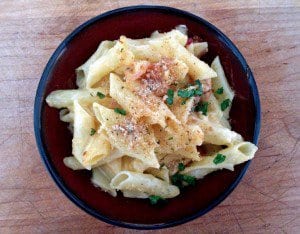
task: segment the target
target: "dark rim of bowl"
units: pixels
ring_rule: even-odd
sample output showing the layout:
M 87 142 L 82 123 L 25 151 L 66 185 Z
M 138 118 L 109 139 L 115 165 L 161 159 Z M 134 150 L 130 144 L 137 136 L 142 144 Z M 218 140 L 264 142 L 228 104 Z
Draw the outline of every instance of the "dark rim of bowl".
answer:
M 137 229 L 158 229 L 170 227 L 185 223 L 203 215 L 212 209 L 224 200 L 234 189 L 243 177 L 251 162 L 251 161 L 246 162 L 242 171 L 235 181 L 212 203 L 206 208 L 201 210 L 194 214 L 185 218 L 167 223 L 151 224 L 142 224 L 128 223 L 111 219 L 101 214 L 81 200 L 67 187 L 52 164 L 44 144 L 41 123 L 41 115 L 44 102 L 43 97 L 49 74 L 52 70 L 55 63 L 64 49 L 72 39 L 88 26 L 98 21 L 120 13 L 137 11 L 142 10 L 158 10 L 162 12 L 183 16 L 206 26 L 225 41 L 225 42 L 239 60 L 247 75 L 254 100 L 255 109 L 256 109 L 253 141 L 254 145 L 258 143 L 261 121 L 261 116 L 260 101 L 257 86 L 252 73 L 245 59 L 231 40 L 213 25 L 200 17 L 185 11 L 174 8 L 164 6 L 146 5 L 140 5 L 121 8 L 106 12 L 87 21 L 78 27 L 70 34 L 65 38 L 52 55 L 45 68 L 37 89 L 34 106 L 34 126 L 35 136 L 39 152 L 43 162 L 56 184 L 69 199 L 79 207 L 91 215 L 105 222 L 122 227 Z

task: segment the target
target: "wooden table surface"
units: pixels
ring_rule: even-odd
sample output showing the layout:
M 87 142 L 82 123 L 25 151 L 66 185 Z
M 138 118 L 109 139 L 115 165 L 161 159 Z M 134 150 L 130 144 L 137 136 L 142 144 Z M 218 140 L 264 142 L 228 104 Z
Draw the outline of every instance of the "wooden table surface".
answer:
M 162 230 L 158 233 L 222 233 L 300 233 L 300 103 L 300 1 L 273 1 L 269 0 L 229 1 L 221 0 L 207 1 L 169 0 L 167 5 L 186 10 L 205 18 L 223 31 L 237 46 L 245 56 L 254 73 L 260 93 L 262 109 L 262 125 L 258 152 L 243 180 L 230 196 L 216 208 L 202 217 L 181 226 Z M 115 227 L 99 221 L 83 212 L 67 199 L 55 185 L 42 164 L 35 142 L 33 128 L 33 105 L 36 89 L 43 69 L 50 56 L 61 41 L 76 27 L 90 18 L 106 11 L 127 5 L 146 4 L 167 4 L 166 1 L 141 1 L 137 0 L 101 1 L 84 0 L 78 1 L 0 0 L 0 66 L 1 70 L 0 83 L 0 153 L 0 233 L 73 232 L 133 233 L 137 231 Z

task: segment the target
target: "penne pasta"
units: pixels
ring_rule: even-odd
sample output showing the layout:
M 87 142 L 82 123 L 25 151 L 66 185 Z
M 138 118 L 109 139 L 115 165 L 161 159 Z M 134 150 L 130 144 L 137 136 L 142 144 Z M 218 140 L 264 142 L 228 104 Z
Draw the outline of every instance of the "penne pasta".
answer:
M 74 101 L 74 130 L 72 144 L 72 153 L 75 157 L 85 168 L 90 170 L 91 169 L 91 165 L 84 164 L 83 161 L 83 155 L 85 151 L 85 149 L 91 138 L 90 131 L 95 128 L 95 124 L 94 119 L 79 103 L 78 100 Z
M 118 68 L 123 64 L 126 65 L 132 63 L 134 59 L 134 56 L 132 52 L 126 47 L 124 43 L 118 42 L 117 42 L 115 46 L 108 50 L 108 52 L 106 53 L 95 61 L 95 62 L 90 65 L 88 74 L 87 75 L 86 84 L 88 88 L 90 88 L 96 83 L 111 72 Z
M 216 99 L 217 98 L 220 104 L 221 105 L 225 100 L 229 100 L 229 108 L 227 108 L 224 112 L 224 116 L 227 120 L 229 117 L 229 111 L 234 97 L 234 93 L 230 87 L 227 80 L 222 66 L 220 60 L 218 56 L 217 56 L 212 63 L 211 66 L 216 72 L 217 73 L 217 77 L 216 78 L 212 80 L 212 87 L 215 91 L 219 89 L 220 88 L 224 89 L 223 90 L 222 94 L 217 95 Z
M 89 72 L 90 67 L 95 61 L 108 52 L 108 50 L 112 48 L 115 44 L 117 42 L 113 41 L 104 41 L 102 42 L 101 42 L 95 53 L 82 65 L 76 69 L 76 83 L 79 88 L 86 88 L 86 81 L 87 75 Z
M 187 46 L 187 50 L 191 53 L 195 55 L 196 57 L 200 57 L 204 55 L 204 54 L 208 52 L 208 43 L 206 42 L 200 42 L 202 43 L 196 42 L 194 42 L 188 45 Z
M 241 135 L 231 129 L 229 115 L 234 94 L 227 80 L 219 58 L 215 58 L 211 66 L 198 58 L 208 52 L 208 42 L 188 42 L 187 29 L 186 25 L 180 25 L 174 29 L 165 33 L 154 31 L 150 38 L 132 39 L 122 36 L 117 41 L 102 41 L 93 55 L 82 65 L 76 69 L 76 83 L 79 89 L 55 90 L 47 96 L 46 101 L 49 106 L 60 109 L 59 114 L 60 120 L 69 124 L 69 128 L 73 135 L 72 144 L 72 155 L 63 159 L 64 165 L 73 170 L 91 170 L 91 181 L 93 185 L 116 198 L 118 190 L 127 198 L 149 199 L 152 205 L 160 200 L 178 196 L 182 187 L 195 184 L 196 179 L 200 179 L 212 172 L 223 169 L 234 170 L 234 166 L 253 158 L 257 148 L 254 144 L 244 141 Z
M 97 101 L 100 99 L 97 97 L 97 93 L 101 93 L 105 95 L 109 94 L 104 90 L 106 89 L 98 88 L 97 89 L 83 90 L 60 90 L 54 91 L 49 94 L 46 99 L 47 104 L 52 107 L 59 108 L 67 108 L 72 109 L 73 105 L 73 103 L 76 99 L 82 103 L 92 103 Z
M 176 120 L 175 116 L 163 102 L 163 101 L 153 96 L 148 95 L 143 98 L 140 95 L 136 94 L 129 90 L 125 82 L 122 82 L 120 78 L 116 75 L 112 73 L 110 77 L 110 83 L 111 87 L 110 92 L 110 96 L 114 98 L 121 106 L 133 116 L 133 118 L 138 119 L 144 117 L 148 119 L 149 123 L 153 124 L 157 123 L 164 127 L 166 126 L 166 119 L 168 118 Z
M 194 80 L 201 79 L 199 80 L 213 78 L 217 76 L 216 72 L 212 69 L 205 63 L 192 54 L 183 46 L 175 40 L 171 38 L 163 38 L 163 40 L 159 39 L 154 39 L 149 42 L 157 51 L 159 53 L 164 56 L 169 57 L 174 57 L 178 59 L 183 61 L 189 68 L 189 74 Z
M 167 182 L 154 177 L 153 175 L 133 172 L 127 171 L 122 171 L 115 176 L 112 180 L 110 186 L 115 189 L 120 190 L 130 191 L 133 193 L 137 192 L 141 192 L 149 196 L 154 195 L 166 198 L 171 198 L 176 196 L 179 194 L 179 190 L 176 186 L 168 184 Z
M 66 166 L 71 169 L 74 170 L 82 170 L 86 168 L 74 157 L 72 156 L 69 157 L 65 157 L 63 160 L 63 161 L 65 165 Z
M 113 146 L 121 151 L 126 155 L 136 158 L 142 161 L 149 166 L 156 168 L 158 168 L 159 164 L 155 156 L 154 149 L 157 145 L 153 133 L 145 126 L 141 126 L 136 123 L 129 118 L 116 113 L 112 110 L 98 104 L 94 103 L 94 111 L 97 118 L 101 124 L 103 129 L 107 132 L 108 138 Z
M 219 123 L 214 122 L 209 119 L 205 116 L 201 116 L 197 121 L 197 122 L 201 128 L 204 134 L 204 141 L 205 143 L 209 143 L 217 145 L 227 145 L 231 144 L 235 142 L 238 142 L 243 140 L 241 136 L 237 133 L 223 126 Z
M 202 158 L 199 162 L 194 162 L 181 173 L 188 174 L 197 178 L 197 179 L 201 179 L 206 175 L 214 171 L 222 169 L 234 170 L 234 166 L 240 164 L 253 158 L 256 151 L 257 151 L 257 147 L 253 144 L 249 142 L 241 142 L 234 145 L 228 147 L 220 151 L 212 156 L 206 156 Z M 226 157 L 223 162 L 216 164 L 214 161 L 218 155 L 222 155 Z

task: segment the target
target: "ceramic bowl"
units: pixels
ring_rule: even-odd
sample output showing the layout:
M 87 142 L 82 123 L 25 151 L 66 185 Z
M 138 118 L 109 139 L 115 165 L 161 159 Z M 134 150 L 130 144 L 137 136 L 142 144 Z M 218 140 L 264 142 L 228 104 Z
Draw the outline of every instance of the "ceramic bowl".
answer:
M 238 184 L 248 168 L 250 161 L 235 167 L 234 171 L 223 170 L 213 173 L 198 181 L 195 186 L 185 188 L 178 197 L 171 199 L 165 204 L 161 206 L 152 206 L 148 200 L 123 198 L 120 194 L 115 198 L 93 186 L 90 181 L 91 173 L 87 171 L 74 171 L 66 167 L 63 163 L 63 157 L 71 155 L 71 144 L 72 136 L 67 128 L 67 124 L 59 120 L 59 110 L 49 107 L 44 100 L 51 91 L 59 89 L 69 89 L 76 88 L 75 81 L 75 68 L 84 63 L 96 49 L 101 40 L 116 40 L 122 35 L 132 38 L 140 38 L 149 37 L 152 32 L 156 30 L 163 32 L 169 31 L 179 24 L 187 24 L 189 37 L 200 36 L 203 40 L 208 42 L 210 52 L 202 59 L 210 64 L 216 55 L 220 56 L 228 80 L 236 94 L 230 114 L 232 128 L 243 136 L 247 140 L 257 144 L 260 127 L 260 105 L 258 91 L 251 71 L 244 58 L 237 48 L 219 29 L 200 17 L 178 9 L 160 6 L 132 6 L 111 11 L 92 18 L 74 30 L 59 46 L 53 54 L 46 66 L 37 89 L 34 110 L 34 125 L 37 144 L 43 161 L 52 178 L 61 190 L 69 199 L 86 212 L 101 220 L 114 225 L 139 229 L 155 229 L 168 227 L 184 223 L 200 216 L 212 209 L 228 196 Z

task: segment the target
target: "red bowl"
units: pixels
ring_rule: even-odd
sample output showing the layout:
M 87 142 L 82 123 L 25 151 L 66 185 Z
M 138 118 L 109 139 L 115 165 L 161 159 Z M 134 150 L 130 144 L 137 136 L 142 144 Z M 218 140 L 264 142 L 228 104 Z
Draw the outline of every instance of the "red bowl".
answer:
M 96 49 L 101 40 L 116 40 L 122 35 L 132 38 L 140 38 L 149 37 L 152 32 L 156 30 L 163 32 L 169 31 L 179 24 L 185 24 L 188 28 L 189 36 L 199 36 L 209 43 L 209 52 L 203 59 L 210 64 L 216 55 L 220 56 L 228 80 L 236 94 L 230 115 L 232 128 L 239 133 L 247 140 L 257 144 L 260 127 L 260 103 L 257 88 L 251 71 L 242 55 L 230 40 L 219 30 L 214 26 L 201 18 L 187 12 L 172 8 L 159 6 L 132 6 L 111 11 L 93 18 L 77 28 L 61 43 L 48 62 L 42 76 L 37 90 L 34 109 L 34 125 L 37 144 L 43 161 L 50 174 L 62 192 L 79 207 L 99 219 L 108 223 L 129 228 L 144 229 L 155 229 L 173 226 L 189 221 L 206 213 L 226 198 L 239 182 L 249 166 L 250 161 L 236 167 L 234 172 L 224 170 L 213 173 L 198 181 L 195 186 L 186 188 L 178 197 L 171 199 L 165 204 L 161 206 L 151 206 L 147 200 L 131 199 L 119 195 L 115 198 L 93 186 L 90 181 L 91 173 L 87 171 L 74 171 L 66 167 L 63 163 L 63 157 L 71 155 L 71 142 L 72 136 L 67 128 L 67 124 L 60 121 L 58 109 L 50 108 L 44 100 L 51 91 L 59 89 L 69 89 L 76 88 L 75 81 L 75 68 L 84 63 Z

